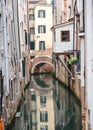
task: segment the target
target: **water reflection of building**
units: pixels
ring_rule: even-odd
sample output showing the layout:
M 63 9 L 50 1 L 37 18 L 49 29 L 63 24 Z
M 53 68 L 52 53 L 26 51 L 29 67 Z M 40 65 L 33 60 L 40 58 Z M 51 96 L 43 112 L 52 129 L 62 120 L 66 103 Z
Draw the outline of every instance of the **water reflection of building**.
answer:
M 51 91 L 46 94 L 46 95 L 41 92 L 40 94 L 38 91 L 37 96 L 37 107 L 38 111 L 37 112 L 38 126 L 39 129 L 41 130 L 45 129 L 43 130 L 54 130 L 54 115 L 53 100 L 53 91 Z
M 33 78 L 34 79 L 34 83 L 32 79 L 31 81 L 31 82 L 25 92 L 25 96 L 22 103 L 20 108 L 20 112 L 19 111 L 17 112 L 21 114 L 20 115 L 19 117 L 17 113 L 15 124 L 15 125 L 14 129 L 12 126 L 11 130 L 17 130 L 17 129 L 28 130 L 81 130 L 81 117 L 80 104 L 76 98 L 74 97 L 69 89 L 65 88 L 65 86 L 61 83 L 55 79 L 47 77 L 49 78 L 47 79 L 44 74 L 44 76 L 40 75 L 42 76 L 40 76 Z M 41 83 L 41 87 L 40 89 L 40 84 Z M 46 85 L 45 87 L 43 86 L 42 85 Z M 43 84 L 41 81 L 43 80 Z M 39 80 L 39 78 L 40 79 L 40 83 Z M 38 80 L 38 83 L 35 82 L 37 82 Z M 36 85 L 38 86 L 35 86 Z M 52 86 L 54 87 L 51 87 Z
M 53 92 L 49 87 L 47 84 L 48 88 L 46 89 L 45 87 L 45 90 L 41 88 L 41 90 L 37 90 L 31 89 L 32 90 L 31 93 L 31 110 L 32 126 L 32 130 L 36 129 L 35 130 L 38 128 L 38 130 L 54 130 L 55 125 L 54 124 L 54 112 L 53 97 Z M 35 86 L 35 87 L 39 87 L 37 86 L 39 85 Z M 46 82 L 45 83 L 46 85 Z
M 55 130 L 75 130 L 73 129 L 77 130 L 81 130 L 81 124 L 82 123 L 78 124 L 80 120 L 80 113 L 81 115 L 79 108 L 79 106 L 74 102 L 74 98 L 71 93 L 71 92 L 66 89 L 63 86 L 62 88 L 62 84 L 60 84 L 56 81 L 55 85 L 54 94 L 54 103 L 55 119 Z

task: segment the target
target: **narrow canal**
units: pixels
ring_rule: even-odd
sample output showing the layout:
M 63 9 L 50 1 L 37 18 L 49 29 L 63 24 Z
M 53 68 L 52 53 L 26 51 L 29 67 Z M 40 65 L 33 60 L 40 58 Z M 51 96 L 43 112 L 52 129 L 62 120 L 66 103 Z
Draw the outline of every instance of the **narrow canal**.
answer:
M 19 109 L 15 116 L 15 118 L 12 124 L 9 129 L 10 130 L 81 130 L 81 109 L 80 104 L 78 100 L 72 93 L 72 92 L 61 83 L 50 75 L 45 74 L 43 75 L 39 75 L 33 76 L 32 75 L 30 84 L 26 89 L 24 98 L 23 98 Z

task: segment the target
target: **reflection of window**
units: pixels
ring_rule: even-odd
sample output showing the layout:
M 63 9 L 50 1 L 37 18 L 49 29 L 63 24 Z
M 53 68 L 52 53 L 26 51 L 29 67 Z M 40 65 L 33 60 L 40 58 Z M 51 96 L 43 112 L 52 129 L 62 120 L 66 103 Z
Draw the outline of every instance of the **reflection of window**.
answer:
M 45 16 L 45 10 L 39 10 L 38 13 L 38 17 L 40 18 L 44 18 Z
M 45 41 L 40 41 L 39 44 L 39 50 L 45 50 Z
M 34 20 L 34 14 L 30 14 L 29 16 L 29 20 Z
M 31 96 L 32 101 L 36 101 L 36 96 L 37 95 L 33 94 Z
M 70 32 L 65 30 L 66 31 L 61 31 L 61 40 L 62 42 L 66 42 L 70 41 Z
M 48 126 L 46 125 L 42 125 L 41 127 L 40 125 L 40 130 L 48 130 Z
M 40 113 L 40 122 L 47 122 L 48 120 L 48 116 L 47 111 L 43 111 L 41 112 Z
M 46 106 L 46 96 L 40 96 L 40 101 L 41 107 Z
M 44 25 L 39 25 L 38 28 L 38 33 L 46 33 L 46 26 Z

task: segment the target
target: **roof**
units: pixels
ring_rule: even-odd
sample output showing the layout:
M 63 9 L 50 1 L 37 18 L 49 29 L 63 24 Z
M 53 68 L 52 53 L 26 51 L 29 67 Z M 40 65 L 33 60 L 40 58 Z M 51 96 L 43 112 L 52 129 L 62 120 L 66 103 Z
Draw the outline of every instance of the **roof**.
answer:
M 69 25 L 73 24 L 73 21 L 69 21 L 64 23 L 54 25 L 51 27 L 51 31 L 52 30 L 56 28 Z

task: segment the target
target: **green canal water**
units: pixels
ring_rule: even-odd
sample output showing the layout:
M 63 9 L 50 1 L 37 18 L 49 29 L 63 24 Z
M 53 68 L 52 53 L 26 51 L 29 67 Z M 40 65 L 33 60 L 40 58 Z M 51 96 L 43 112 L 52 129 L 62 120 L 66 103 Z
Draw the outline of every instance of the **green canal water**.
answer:
M 42 74 L 44 75 L 40 75 L 32 76 L 31 78 L 30 85 L 26 88 L 25 93 L 25 95 L 21 102 L 20 107 L 17 113 L 16 114 L 14 119 L 9 128 L 9 130 L 81 130 L 81 108 L 80 103 L 73 93 L 63 84 L 48 74 Z

